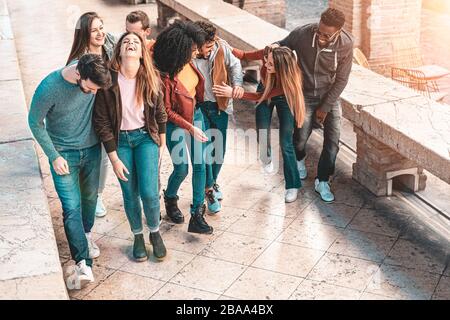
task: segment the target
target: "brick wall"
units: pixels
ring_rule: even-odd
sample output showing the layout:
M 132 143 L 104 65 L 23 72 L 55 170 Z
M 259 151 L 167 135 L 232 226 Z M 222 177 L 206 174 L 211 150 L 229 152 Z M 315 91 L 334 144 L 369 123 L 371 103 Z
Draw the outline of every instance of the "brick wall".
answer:
M 361 36 L 362 29 L 361 25 L 363 21 L 362 12 L 362 0 L 329 0 L 329 6 L 340 10 L 345 13 L 346 19 L 346 23 L 344 28 L 350 32 L 355 36 L 355 46 L 361 47 L 362 35 Z
M 410 171 L 418 175 L 418 186 L 419 190 L 425 190 L 427 177 L 423 172 L 423 168 L 418 167 L 415 162 L 404 157 L 395 150 L 389 147 L 366 133 L 361 129 L 354 125 L 354 131 L 357 137 L 357 159 L 353 166 L 353 178 L 367 188 L 373 193 L 378 196 L 384 196 L 389 195 L 387 188 L 387 173 L 408 169 L 413 169 Z M 414 179 L 410 176 L 400 175 L 394 180 L 411 190 L 414 190 Z
M 239 7 L 271 23 L 280 27 L 284 28 L 286 24 L 286 5 L 285 0 L 223 0 L 226 2 L 230 3 Z
M 346 27 L 356 38 L 355 44 L 365 53 L 373 70 L 384 75 L 390 75 L 390 66 L 394 64 L 394 57 L 392 43 L 398 39 L 410 38 L 420 44 L 421 4 L 422 0 L 400 0 L 396 1 L 388 0 L 330 0 L 330 6 L 337 8 L 345 12 L 348 22 Z
M 427 64 L 435 64 L 440 65 L 450 70 L 450 31 L 450 15 L 433 11 L 427 9 L 423 9 L 422 12 L 421 37 L 421 45 L 424 61 Z M 445 103 L 450 104 L 450 75 L 438 81 L 440 90 L 448 93 L 448 96 L 444 100 Z

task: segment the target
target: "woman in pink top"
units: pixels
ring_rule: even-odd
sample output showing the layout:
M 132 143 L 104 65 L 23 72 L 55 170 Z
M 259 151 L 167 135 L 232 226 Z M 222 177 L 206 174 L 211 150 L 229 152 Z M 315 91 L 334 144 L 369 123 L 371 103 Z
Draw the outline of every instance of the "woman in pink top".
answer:
M 99 91 L 96 98 L 93 121 L 96 131 L 105 147 L 121 186 L 124 202 L 125 211 L 134 237 L 133 256 L 136 261 L 144 261 L 148 258 L 143 234 L 142 215 L 142 202 L 147 225 L 150 232 L 149 238 L 153 248 L 153 254 L 158 260 L 166 257 L 166 249 L 159 232 L 160 216 L 159 188 L 158 183 L 159 147 L 165 145 L 165 135 L 167 116 L 164 105 L 159 75 L 153 66 L 149 53 L 140 36 L 135 33 L 128 32 L 121 37 L 115 50 L 111 63 L 111 73 L 113 84 L 111 88 Z

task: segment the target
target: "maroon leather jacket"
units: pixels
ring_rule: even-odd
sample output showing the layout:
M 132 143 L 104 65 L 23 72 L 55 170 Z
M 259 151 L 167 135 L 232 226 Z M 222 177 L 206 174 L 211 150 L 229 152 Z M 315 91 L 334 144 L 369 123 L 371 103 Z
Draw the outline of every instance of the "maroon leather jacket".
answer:
M 164 102 L 168 119 L 169 121 L 182 128 L 191 131 L 193 124 L 193 118 L 195 105 L 204 101 L 204 77 L 192 63 L 189 63 L 198 75 L 199 81 L 196 87 L 196 94 L 195 99 L 191 97 L 187 90 L 179 80 L 176 75 L 172 80 L 168 74 L 160 75 L 164 84 Z

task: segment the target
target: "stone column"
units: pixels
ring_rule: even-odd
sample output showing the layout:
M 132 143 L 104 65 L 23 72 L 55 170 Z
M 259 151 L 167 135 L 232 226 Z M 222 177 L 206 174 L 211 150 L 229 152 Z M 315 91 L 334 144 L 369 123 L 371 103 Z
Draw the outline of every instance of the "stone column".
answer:
M 159 1 L 156 1 L 157 4 L 158 14 L 157 22 L 158 28 L 165 28 L 168 24 L 168 20 L 173 17 L 177 15 L 177 13 L 169 7 L 165 5 Z
M 366 23 L 364 22 L 366 16 L 363 17 L 362 14 L 365 11 L 363 7 L 365 7 L 362 2 L 369 2 L 371 1 L 357 0 L 329 0 L 329 6 L 340 10 L 345 13 L 346 19 L 346 23 L 344 28 L 352 34 L 355 38 L 355 47 L 362 47 L 361 43 L 362 43 L 363 38 L 361 34 L 363 29 L 362 24 Z
M 394 181 L 406 187 L 410 190 L 415 192 L 425 189 L 427 176 L 423 173 L 423 168 L 418 167 L 416 163 L 404 157 L 394 150 L 369 135 L 356 126 L 353 127 L 357 137 L 357 159 L 353 166 L 353 178 L 368 189 L 377 196 L 390 196 L 392 192 Z
M 408 38 L 420 44 L 421 14 L 422 0 L 403 0 L 399 1 L 385 0 L 329 0 L 329 6 L 342 10 L 346 15 L 347 25 L 344 27 L 355 36 L 355 46 L 360 48 L 367 57 L 373 71 L 377 72 L 386 76 L 390 76 L 390 67 L 394 62 L 394 56 L 391 43 L 397 39 L 403 39 Z
M 247 11 L 252 14 L 261 18 L 266 21 L 282 28 L 284 28 L 286 24 L 286 5 L 285 0 L 224 0 L 225 2 L 230 3 L 242 9 Z

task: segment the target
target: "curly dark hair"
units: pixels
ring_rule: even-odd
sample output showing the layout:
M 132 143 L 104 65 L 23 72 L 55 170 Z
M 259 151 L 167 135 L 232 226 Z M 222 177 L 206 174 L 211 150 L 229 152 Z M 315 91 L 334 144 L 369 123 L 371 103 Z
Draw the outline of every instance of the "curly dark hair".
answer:
M 216 34 L 217 30 L 215 26 L 212 24 L 208 22 L 202 21 L 196 21 L 195 24 L 199 26 L 204 32 L 205 30 L 206 36 L 205 41 L 207 42 L 214 41 L 215 39 Z
M 199 26 L 192 22 L 184 22 L 177 19 L 175 22 L 160 33 L 157 38 L 153 48 L 153 58 L 156 66 L 161 72 L 166 73 L 172 78 L 181 71 L 184 66 L 191 60 L 192 54 L 192 47 L 196 44 L 199 48 L 204 44 L 206 34 Z
M 333 8 L 329 8 L 321 14 L 321 19 L 320 21 L 324 24 L 331 27 L 336 27 L 334 28 L 340 29 L 344 26 L 345 22 L 345 16 L 343 12 L 337 9 Z

